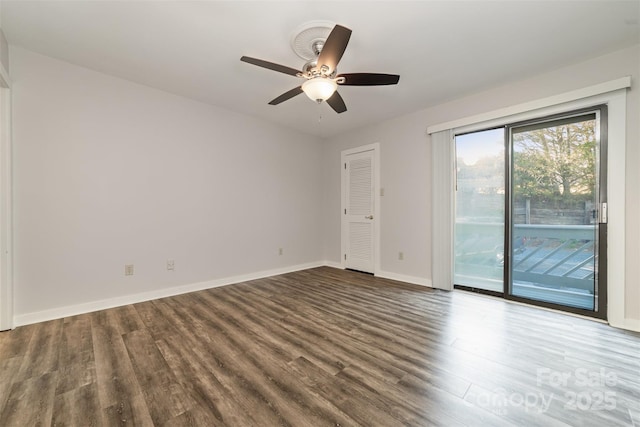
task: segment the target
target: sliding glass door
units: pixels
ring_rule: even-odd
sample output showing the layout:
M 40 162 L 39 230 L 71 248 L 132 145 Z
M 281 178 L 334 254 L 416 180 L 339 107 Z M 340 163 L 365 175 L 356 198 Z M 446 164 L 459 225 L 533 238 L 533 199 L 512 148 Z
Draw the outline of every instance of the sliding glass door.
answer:
M 511 251 L 510 273 L 511 285 L 510 294 L 514 296 L 593 311 L 597 309 L 598 234 L 599 179 L 600 138 L 599 134 L 600 110 L 532 123 L 517 125 L 509 127 L 511 162 L 511 186 L 510 233 L 514 241 Z
M 505 157 L 504 128 L 499 128 L 456 136 L 456 195 L 455 202 L 456 208 L 454 258 L 454 284 L 494 292 L 503 293 L 504 262 L 505 186 Z
M 606 288 L 604 283 L 606 232 L 606 169 L 606 107 L 598 107 L 532 121 L 512 124 L 504 128 L 488 130 L 456 136 L 457 169 L 454 282 L 456 286 L 501 295 L 508 298 L 605 318 Z

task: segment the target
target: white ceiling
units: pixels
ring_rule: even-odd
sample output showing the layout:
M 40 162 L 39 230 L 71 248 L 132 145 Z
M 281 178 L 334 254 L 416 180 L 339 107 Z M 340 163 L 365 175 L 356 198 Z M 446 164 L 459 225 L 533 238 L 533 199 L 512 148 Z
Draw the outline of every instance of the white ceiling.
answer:
M 639 43 L 640 1 L 416 1 L 198 1 L 2 1 L 2 26 L 9 43 L 95 70 L 218 106 L 265 119 L 306 133 L 327 137 L 444 102 L 508 82 L 514 81 Z M 339 72 L 375 72 L 401 74 L 399 85 L 378 87 L 343 87 L 339 89 L 349 110 L 339 116 L 325 104 L 317 106 L 303 94 L 275 107 L 267 102 L 301 83 L 297 78 L 243 63 L 239 59 L 243 54 L 301 69 L 304 62 L 290 48 L 290 38 L 303 23 L 323 19 L 353 29 L 351 40 L 339 67 Z

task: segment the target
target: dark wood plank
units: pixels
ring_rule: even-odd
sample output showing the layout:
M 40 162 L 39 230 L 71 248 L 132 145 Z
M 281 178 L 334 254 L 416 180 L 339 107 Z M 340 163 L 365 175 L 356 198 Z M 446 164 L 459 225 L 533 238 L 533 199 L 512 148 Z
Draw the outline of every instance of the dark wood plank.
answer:
M 102 408 L 106 423 L 116 425 L 126 420 L 130 422 L 153 424 L 145 401 L 142 395 L 142 390 L 137 380 L 121 335 L 115 326 L 96 323 L 92 328 L 92 334 L 95 361 L 99 400 Z
M 244 373 L 232 361 L 242 356 L 234 349 L 229 347 L 225 348 L 217 339 L 223 335 L 213 326 L 207 330 L 180 326 L 181 336 L 169 337 L 166 342 L 173 354 L 186 358 L 185 353 L 193 353 L 190 357 L 197 360 L 197 364 L 201 364 L 203 369 L 209 372 L 208 379 L 217 389 L 214 398 L 220 393 L 220 399 L 216 399 L 215 406 L 210 408 L 217 419 L 225 423 L 236 416 L 246 417 L 251 421 L 246 425 L 290 425 L 283 416 L 260 391 L 255 383 L 251 382 Z M 192 306 L 187 310 L 178 308 L 173 315 L 177 318 L 191 318 Z M 237 405 L 239 412 L 234 414 L 228 410 Z M 199 386 L 199 390 L 212 394 L 210 389 Z M 226 399 L 230 400 L 230 405 L 224 404 Z
M 309 423 L 313 425 L 348 425 L 354 423 L 345 413 L 313 392 L 301 387 L 299 379 L 290 372 L 288 363 L 290 359 L 283 353 L 269 345 L 263 345 L 256 335 L 249 333 L 250 329 L 230 311 L 216 310 L 215 319 L 217 323 L 217 328 L 227 332 L 219 341 L 220 349 L 233 348 L 241 349 L 242 358 L 227 358 L 227 364 L 236 367 L 236 371 L 241 372 L 257 385 L 256 390 L 262 395 L 284 415 L 286 419 L 294 425 Z M 213 316 L 204 312 L 194 311 L 194 315 L 199 315 L 211 321 Z
M 195 352 L 183 345 L 184 341 L 167 337 L 168 341 L 162 340 L 157 341 L 157 345 L 167 363 L 175 374 L 177 380 L 194 402 L 194 406 L 180 415 L 172 419 L 171 423 L 175 425 L 188 424 L 192 421 L 201 420 L 201 425 L 214 426 L 250 425 L 255 422 L 245 411 L 235 399 L 230 399 L 225 387 Z
M 50 372 L 37 377 L 31 377 L 23 381 L 14 383 L 10 391 L 4 407 L 0 415 L 0 425 L 8 427 L 11 426 L 46 426 L 50 424 L 53 412 L 53 406 L 55 390 L 57 379 L 57 372 Z
M 457 291 L 445 292 L 352 272 L 323 267 L 27 326 L 0 334 L 0 425 L 101 425 L 232 426 L 260 425 L 361 426 L 491 425 L 496 426 L 628 426 L 640 423 L 640 334 L 617 330 L 601 323 Z M 568 408 L 572 396 L 581 394 L 597 400 L 599 393 L 611 395 L 614 405 L 608 409 Z M 608 384 L 580 384 L 578 372 L 597 376 L 602 372 L 615 376 Z M 548 375 L 569 375 L 564 383 L 554 382 Z M 526 407 L 520 399 L 529 397 L 539 406 Z
M 167 420 L 178 416 L 192 407 L 192 401 L 185 392 L 177 381 L 148 331 L 144 330 L 138 330 L 123 335 L 123 340 L 127 349 L 135 375 L 140 385 L 151 417 L 155 425 L 163 424 Z
M 300 357 L 290 365 L 296 370 L 299 376 L 305 385 L 333 403 L 347 413 L 361 425 L 394 425 L 409 424 L 412 415 L 398 402 L 391 401 L 384 396 L 385 390 L 376 391 L 345 380 L 337 376 L 330 375 L 322 369 L 318 369 L 314 364 L 303 357 Z
M 149 301 L 143 303 L 135 304 L 134 307 L 145 327 L 154 339 L 162 339 L 165 337 L 177 335 L 178 331 L 173 324 L 170 318 L 164 316 L 162 312 L 157 308 L 156 301 Z
M 129 395 L 125 396 L 116 403 L 103 409 L 102 416 L 106 426 L 121 426 L 125 425 L 138 426 L 150 426 L 154 425 L 148 410 L 146 403 L 141 393 L 134 395 Z
M 134 306 L 132 305 L 126 305 L 128 306 L 117 307 L 107 311 L 107 315 L 109 319 L 110 324 L 115 326 L 120 334 L 125 334 L 139 330 L 145 327 L 143 322 Z
M 61 337 L 63 323 L 62 319 L 38 324 L 30 340 L 24 356 L 22 365 L 17 375 L 17 380 L 24 380 L 39 377 L 45 374 L 53 372 L 58 369 L 58 358 L 59 356 L 58 347 Z
M 56 394 L 62 394 L 73 390 L 96 382 L 96 375 L 91 324 L 91 315 L 83 315 L 69 318 L 64 321 L 62 328 L 62 334 L 58 349 L 59 365 L 59 372 L 58 383 L 56 389 Z
M 97 385 L 91 382 L 90 384 L 71 389 L 71 390 L 55 396 L 53 408 L 52 426 L 100 426 L 105 425 L 103 417 L 103 412 L 99 401 Z
M 14 379 L 23 362 L 22 357 L 15 357 L 8 359 L 0 360 L 0 413 L 1 413 L 9 397 L 10 391 L 14 383 Z
M 24 356 L 28 348 L 32 335 L 36 330 L 40 329 L 40 325 L 29 325 L 21 327 L 11 331 L 6 331 L 0 332 L 0 360 L 4 360 L 20 356 Z

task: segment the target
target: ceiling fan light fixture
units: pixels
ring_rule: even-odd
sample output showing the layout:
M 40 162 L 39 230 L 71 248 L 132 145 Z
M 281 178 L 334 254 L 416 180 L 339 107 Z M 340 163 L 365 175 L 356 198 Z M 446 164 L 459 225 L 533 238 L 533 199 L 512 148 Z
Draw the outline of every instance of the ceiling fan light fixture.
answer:
M 304 92 L 311 100 L 319 102 L 325 101 L 333 95 L 337 88 L 337 82 L 332 79 L 324 77 L 316 77 L 305 81 L 302 85 L 302 89 Z
M 319 103 L 325 102 L 337 113 L 343 113 L 347 111 L 345 103 L 337 90 L 337 86 L 369 86 L 392 85 L 397 84 L 400 76 L 391 74 L 369 73 L 357 73 L 337 74 L 337 66 L 343 56 L 352 33 L 351 29 L 335 24 L 328 34 L 324 34 L 329 28 L 317 28 L 313 26 L 310 31 L 305 30 L 295 37 L 294 50 L 303 58 L 308 59 L 301 70 L 252 57 L 242 56 L 240 60 L 247 63 L 300 78 L 305 80 L 302 84 L 282 94 L 269 102 L 269 105 L 278 105 L 304 92 L 310 99 Z M 301 45 L 308 47 L 305 51 L 296 48 Z

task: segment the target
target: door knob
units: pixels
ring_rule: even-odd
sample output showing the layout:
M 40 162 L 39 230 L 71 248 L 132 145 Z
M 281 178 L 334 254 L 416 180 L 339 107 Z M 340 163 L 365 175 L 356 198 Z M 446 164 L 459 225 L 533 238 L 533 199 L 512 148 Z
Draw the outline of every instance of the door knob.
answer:
M 366 219 L 368 219 L 372 220 L 373 219 L 373 215 L 368 215 L 370 216 L 365 216 Z

